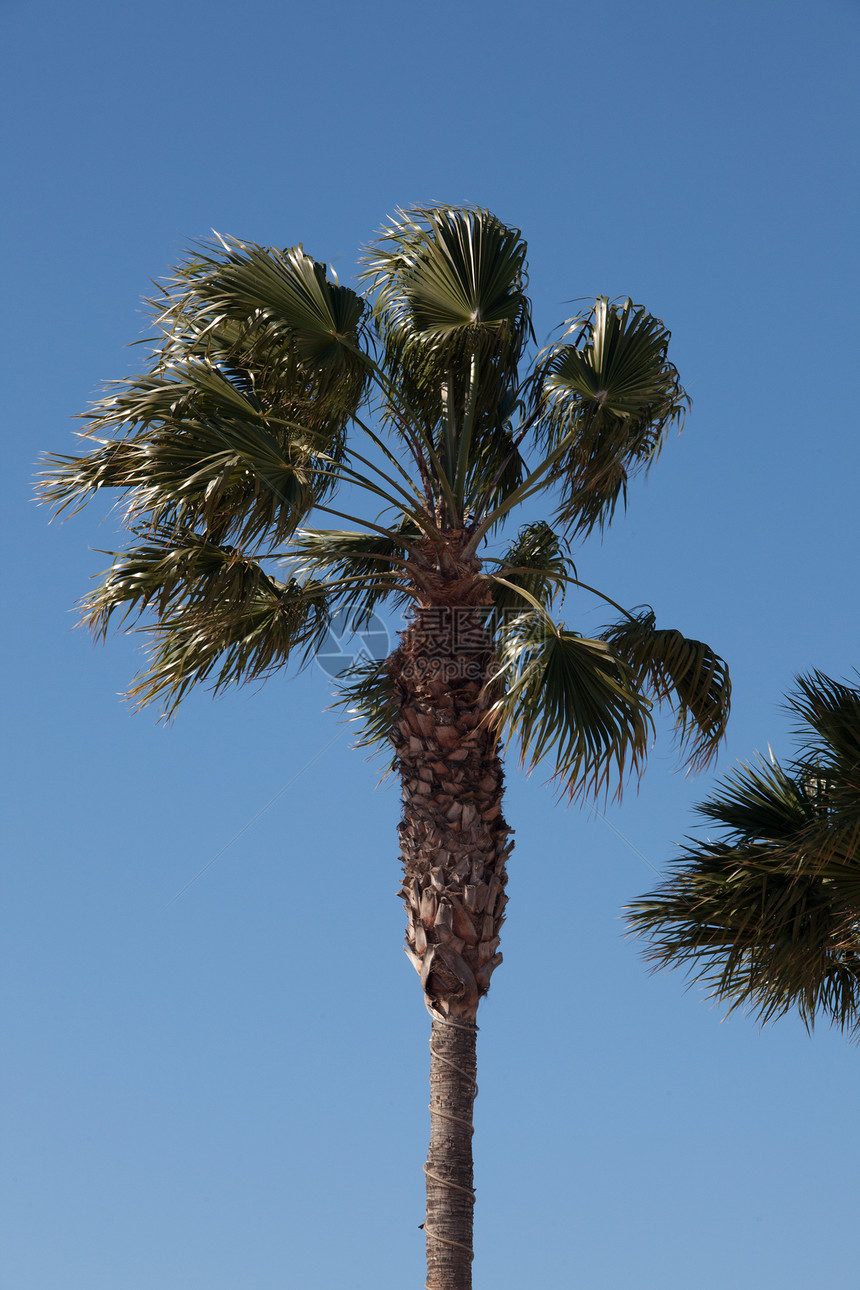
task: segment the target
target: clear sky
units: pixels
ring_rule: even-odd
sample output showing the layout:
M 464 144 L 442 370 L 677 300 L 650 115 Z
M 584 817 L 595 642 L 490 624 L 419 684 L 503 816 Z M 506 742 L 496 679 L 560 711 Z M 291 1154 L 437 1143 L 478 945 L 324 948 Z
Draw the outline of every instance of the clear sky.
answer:
M 213 229 L 281 247 L 300 242 L 349 282 L 361 246 L 397 206 L 434 200 L 485 204 L 527 236 L 537 336 L 541 339 L 586 296 L 629 294 L 666 321 L 694 411 L 606 539 L 577 553 L 579 574 L 627 605 L 651 602 L 661 622 L 708 641 L 732 664 L 736 708 L 719 771 L 767 746 L 790 751 L 781 695 L 804 668 L 849 678 L 860 661 L 857 598 L 857 0 L 606 3 L 343 3 L 26 3 L 3 2 L 3 357 L 7 816 L 3 951 L 3 1290 L 401 1290 L 422 1285 L 428 1017 L 402 947 L 396 848 L 397 794 L 349 744 L 320 670 L 219 699 L 196 693 L 169 728 L 117 698 L 136 668 L 140 641 L 119 637 L 102 650 L 74 629 L 74 605 L 117 541 L 114 521 L 91 510 L 61 526 L 29 500 L 38 452 L 72 450 L 72 420 L 105 381 L 134 369 L 145 324 L 138 300 L 190 242 Z M 677 774 L 665 728 L 641 789 L 601 817 L 559 806 L 545 785 L 510 768 L 506 812 L 516 832 L 502 967 L 482 1008 L 477 1136 L 476 1290 L 809 1290 L 858 1290 L 856 1223 L 860 1200 L 860 1053 L 827 1029 L 810 1038 L 793 1018 L 760 1033 L 753 1022 L 708 1006 L 676 976 L 649 977 L 619 918 L 623 904 L 650 888 L 694 822 L 690 809 L 713 781 Z

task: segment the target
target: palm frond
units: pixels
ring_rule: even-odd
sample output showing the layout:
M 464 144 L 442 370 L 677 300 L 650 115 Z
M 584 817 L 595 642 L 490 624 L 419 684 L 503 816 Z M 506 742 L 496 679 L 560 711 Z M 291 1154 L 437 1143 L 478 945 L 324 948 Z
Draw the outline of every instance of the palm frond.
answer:
M 322 585 L 290 583 L 279 590 L 274 586 L 261 584 L 255 592 L 236 604 L 216 603 L 205 609 L 187 601 L 176 604 L 153 625 L 142 628 L 153 642 L 149 667 L 136 678 L 128 694 L 141 707 L 157 701 L 163 705 L 164 715 L 171 715 L 188 692 L 199 683 L 217 693 L 230 686 L 264 678 L 296 659 L 304 666 L 323 642 L 330 617 Z
M 798 742 L 797 756 L 792 763 L 792 773 L 806 788 L 816 803 L 816 821 L 810 832 L 809 848 L 814 851 L 819 865 L 835 860 L 860 865 L 860 689 L 835 680 L 818 671 L 795 677 L 796 688 L 788 697 L 787 709 L 797 717 L 795 732 Z
M 325 267 L 296 247 L 284 251 L 219 236 L 181 264 L 164 291 L 156 321 L 163 335 L 162 356 L 169 364 L 192 353 L 235 366 L 253 378 L 257 372 L 283 386 L 285 377 L 295 371 L 314 383 L 317 397 L 329 408 L 337 408 L 346 419 L 358 405 L 370 368 L 366 344 L 364 299 L 349 288 L 327 280 Z
M 355 665 L 338 676 L 339 694 L 334 706 L 343 710 L 348 718 L 358 726 L 356 747 L 371 747 L 380 752 L 392 749 L 392 733 L 398 713 L 395 682 L 387 658 Z
M 629 476 L 648 467 L 658 454 L 669 425 L 682 423 L 690 401 L 682 386 L 676 369 L 667 357 L 670 334 L 662 322 L 628 300 L 618 304 L 599 296 L 591 313 L 571 321 L 566 334 L 575 338 L 553 345 L 539 358 L 531 382 L 531 399 L 538 419 L 535 436 L 547 452 L 572 435 L 571 447 L 549 478 L 561 487 L 562 497 L 557 514 L 559 521 L 581 535 L 610 522 L 618 501 L 625 501 Z
M 493 605 L 497 612 L 504 614 L 519 614 L 528 611 L 526 599 L 511 588 L 523 589 L 546 608 L 550 608 L 558 594 L 564 592 L 564 586 L 572 567 L 564 552 L 564 545 L 559 537 L 545 521 L 539 521 L 523 526 L 500 560 L 498 574 L 509 586 L 497 581 L 492 586 Z
M 301 530 L 290 545 L 290 563 L 300 577 L 311 576 L 334 586 L 329 595 L 332 612 L 342 609 L 347 610 L 353 630 L 360 630 L 383 600 L 391 599 L 392 607 L 403 605 L 408 599 L 407 561 L 410 549 L 423 537 L 420 531 L 409 519 L 403 519 L 389 530 L 375 533 L 343 530 Z
M 860 688 L 836 681 L 817 670 L 795 678 L 796 689 L 789 697 L 787 709 L 798 717 L 796 733 L 801 742 L 801 757 L 819 765 L 833 764 L 839 766 L 841 774 L 852 774 L 860 765 Z
M 524 290 L 526 280 L 525 245 L 518 230 L 504 225 L 488 211 L 478 208 L 449 208 L 442 206 L 400 211 L 381 232 L 366 254 L 364 277 L 376 297 L 375 311 L 385 337 L 408 349 L 412 344 L 420 348 L 422 361 L 433 348 L 442 359 L 442 369 L 458 365 L 463 356 L 470 356 L 476 342 L 489 355 L 515 362 L 530 331 L 530 306 Z
M 860 710 L 860 691 L 815 672 L 800 678 L 788 706 L 800 719 L 801 756 L 786 771 L 773 759 L 735 768 L 697 810 L 721 831 L 719 840 L 689 843 L 663 887 L 629 906 L 631 928 L 650 939 L 646 954 L 657 967 L 682 967 L 715 998 L 752 1011 L 765 1023 L 795 1008 L 810 1030 L 819 1014 L 860 1039 L 860 793 L 856 720 Z
M 508 424 L 508 410 L 516 401 L 518 362 L 531 331 L 530 306 L 526 293 L 525 245 L 518 230 L 505 226 L 489 212 L 478 208 L 454 209 L 440 206 L 399 212 L 366 253 L 364 277 L 375 298 L 374 315 L 382 340 L 386 366 L 412 415 L 443 461 L 445 474 L 461 500 L 479 483 L 488 484 L 503 466 L 516 472 L 518 459 Z
M 733 1009 L 749 1010 L 764 1024 L 796 1008 L 810 1030 L 819 1014 L 860 1038 L 860 924 L 857 901 L 849 902 L 838 885 L 818 875 L 787 866 L 779 850 L 770 851 L 765 844 L 733 847 L 723 843 L 705 843 L 687 850 L 675 866 L 675 873 L 659 890 L 628 906 L 628 922 L 634 932 L 648 937 L 646 956 L 656 968 L 679 967 L 704 986 L 708 995 Z
M 653 610 L 646 608 L 602 629 L 600 635 L 632 669 L 637 681 L 660 703 L 668 702 L 676 714 L 676 727 L 680 744 L 688 749 L 687 763 L 691 769 L 703 769 L 713 760 L 724 737 L 731 706 L 731 685 L 727 664 L 704 642 L 688 638 L 675 629 L 657 629 Z
M 140 376 L 97 407 L 94 428 L 139 428 L 132 436 L 116 440 L 93 437 L 98 446 L 82 456 L 48 456 L 40 488 L 42 498 L 63 508 L 82 505 L 94 492 L 107 487 L 124 491 L 132 524 L 146 521 L 157 529 L 169 524 L 191 528 L 200 526 L 222 540 L 228 537 L 245 542 L 267 535 L 270 541 L 280 541 L 290 534 L 314 503 L 331 490 L 329 471 L 319 469 L 314 436 L 271 425 L 254 400 L 232 387 L 223 375 L 206 363 L 195 363 L 173 373 L 171 379 Z
M 325 585 L 315 579 L 280 581 L 264 570 L 259 563 L 230 546 L 217 544 L 193 532 L 178 540 L 171 534 L 149 534 L 145 543 L 118 554 L 102 581 L 83 601 L 84 620 L 97 635 L 104 636 L 117 615 L 122 628 L 143 633 L 153 642 L 151 666 L 134 682 L 128 694 L 141 706 L 160 700 L 169 714 L 194 685 L 207 681 L 215 691 L 266 675 L 298 656 L 303 663 L 323 639 L 330 617 Z
M 489 720 L 501 737 L 519 742 L 522 763 L 531 770 L 549 758 L 553 765 L 552 775 L 568 798 L 608 791 L 613 779 L 619 795 L 627 772 L 641 770 L 651 729 L 650 704 L 638 689 L 632 672 L 604 641 L 587 639 L 552 623 L 544 615 L 528 614 L 504 623 L 497 642 L 498 666 L 489 688 L 502 691 L 490 708 Z
M 816 819 L 816 807 L 813 794 L 784 770 L 779 763 L 760 757 L 755 763 L 739 765 L 718 781 L 709 799 L 695 806 L 697 813 L 713 823 L 736 844 L 750 845 L 790 843 Z
M 49 458 L 41 494 L 62 508 L 83 502 L 96 490 L 107 487 L 125 490 L 134 524 L 146 513 L 155 528 L 170 522 L 248 541 L 269 529 L 272 540 L 280 540 L 294 528 L 315 500 L 331 491 L 337 475 L 325 463 L 342 459 L 346 426 L 361 402 L 371 366 L 363 348 L 365 303 L 354 292 L 327 281 L 323 269 L 300 250 L 281 252 L 222 238 L 217 256 L 202 253 L 182 263 L 158 307 L 157 324 L 163 334 L 149 372 L 117 383 L 88 413 L 88 435 L 98 446 L 85 456 Z
M 267 574 L 259 564 L 231 546 L 215 543 L 200 535 L 189 533 L 178 539 L 171 534 L 149 534 L 142 544 L 115 555 L 113 563 L 98 585 L 82 602 L 83 620 L 97 636 L 105 637 L 117 613 L 122 626 L 150 611 L 161 618 L 181 603 L 194 613 L 207 613 L 216 608 L 228 613 L 270 595 L 279 596 L 287 586 Z

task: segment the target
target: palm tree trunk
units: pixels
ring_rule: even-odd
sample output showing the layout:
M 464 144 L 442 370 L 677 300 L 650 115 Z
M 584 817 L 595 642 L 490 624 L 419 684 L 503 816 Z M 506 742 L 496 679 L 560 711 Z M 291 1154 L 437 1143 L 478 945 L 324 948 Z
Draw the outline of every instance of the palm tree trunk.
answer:
M 472 1112 L 476 1092 L 476 1024 L 435 1017 L 432 1024 L 430 1087 L 431 1137 L 425 1170 L 427 1199 L 425 1228 L 427 1265 L 427 1290 L 470 1290 L 474 1199 L 472 1147 Z
M 431 605 L 418 609 L 390 663 L 395 682 L 399 712 L 394 734 L 396 761 L 402 777 L 403 809 L 400 836 L 404 875 L 402 894 L 408 917 L 406 951 L 419 975 L 433 1023 L 431 1042 L 431 1139 L 427 1165 L 427 1290 L 471 1290 L 473 1184 L 471 1137 L 476 1065 L 475 1050 L 477 1008 L 502 957 L 498 950 L 505 905 L 506 861 L 513 846 L 501 811 L 503 775 L 493 736 L 484 721 L 489 703 L 486 687 L 492 665 L 492 646 L 484 625 L 485 607 L 467 603 L 455 607 Z

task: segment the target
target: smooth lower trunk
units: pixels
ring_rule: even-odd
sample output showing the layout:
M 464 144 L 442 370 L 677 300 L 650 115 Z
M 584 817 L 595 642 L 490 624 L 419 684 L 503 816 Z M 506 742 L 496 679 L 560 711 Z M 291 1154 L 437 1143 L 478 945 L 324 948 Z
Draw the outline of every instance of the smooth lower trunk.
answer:
M 474 1206 L 472 1140 L 473 1105 L 476 1094 L 476 1044 L 477 1026 L 473 1023 L 436 1017 L 433 1021 L 430 1045 L 431 1056 L 430 1087 L 431 1136 L 425 1169 L 427 1202 L 425 1229 L 427 1265 L 426 1290 L 471 1290 L 472 1239 Z

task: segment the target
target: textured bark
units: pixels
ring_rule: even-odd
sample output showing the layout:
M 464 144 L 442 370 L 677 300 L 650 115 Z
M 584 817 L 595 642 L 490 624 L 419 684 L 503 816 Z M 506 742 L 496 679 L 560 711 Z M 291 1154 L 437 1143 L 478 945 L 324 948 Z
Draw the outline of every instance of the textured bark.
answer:
M 464 1022 L 453 1022 L 436 1017 L 431 1030 L 431 1138 L 425 1171 L 427 1194 L 425 1231 L 427 1251 L 427 1290 L 470 1290 L 474 1199 L 472 1157 L 472 1112 L 476 1091 L 476 1025 Z
M 506 861 L 513 844 L 502 814 L 503 773 L 493 737 L 484 720 L 490 700 L 486 688 L 493 665 L 492 639 L 486 629 L 488 593 L 477 562 L 458 564 L 454 558 L 435 580 L 422 576 L 423 599 L 390 662 L 399 708 L 393 740 L 402 783 L 403 813 L 399 830 L 403 865 L 403 898 L 407 914 L 406 951 L 418 974 L 433 1021 L 431 1081 L 431 1143 L 427 1166 L 427 1290 L 470 1290 L 472 1246 L 472 1104 L 475 1096 L 475 1012 L 502 957 L 498 947 L 505 906 Z
M 392 661 L 400 692 L 400 717 L 394 737 L 403 790 L 403 815 L 399 830 L 404 873 L 403 896 L 408 918 L 407 952 L 417 971 L 432 1014 L 472 1020 L 501 958 L 498 948 L 505 907 L 506 861 L 512 845 L 501 811 L 503 772 L 491 733 L 482 722 L 488 703 L 484 688 L 493 656 L 485 640 L 483 649 L 463 650 L 462 643 L 469 631 L 480 642 L 483 631 L 481 612 L 452 614 L 447 622 L 428 609 L 419 609 Z

